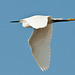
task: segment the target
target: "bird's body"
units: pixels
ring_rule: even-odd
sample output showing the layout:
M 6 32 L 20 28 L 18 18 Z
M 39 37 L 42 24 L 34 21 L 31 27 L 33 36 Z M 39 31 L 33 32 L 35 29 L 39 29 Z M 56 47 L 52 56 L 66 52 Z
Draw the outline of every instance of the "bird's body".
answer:
M 22 19 L 22 21 L 26 21 L 21 25 L 24 27 L 32 27 L 36 29 L 37 29 L 41 28 L 46 27 L 48 21 L 47 17 L 48 19 L 48 16 L 43 16 L 35 15 L 37 16 L 33 16 L 28 18 Z
M 28 41 L 32 52 L 33 56 L 41 69 L 43 71 L 49 68 L 50 62 L 50 58 L 51 54 L 50 50 L 51 52 L 50 48 L 50 44 L 52 36 L 52 24 L 48 22 L 48 17 L 49 17 L 50 20 L 52 18 L 48 16 L 47 16 L 33 16 L 33 17 L 22 19 L 22 20 L 27 22 L 22 24 L 23 27 L 28 27 L 26 28 L 31 27 L 35 30 L 33 30 L 33 34 L 32 35 Z
M 52 36 L 52 23 L 57 22 L 59 22 L 68 21 L 66 22 L 71 21 L 75 21 L 75 19 L 71 19 L 63 20 L 60 18 L 55 19 L 50 16 L 43 16 L 38 15 L 34 16 L 20 20 L 21 21 L 11 21 L 13 22 L 17 22 L 22 23 L 23 28 L 24 27 L 28 27 L 26 28 L 31 27 L 34 29 L 32 34 L 29 40 L 28 40 L 32 53 L 34 58 L 41 69 L 43 71 L 47 70 L 49 68 L 50 62 L 51 53 L 50 44 Z

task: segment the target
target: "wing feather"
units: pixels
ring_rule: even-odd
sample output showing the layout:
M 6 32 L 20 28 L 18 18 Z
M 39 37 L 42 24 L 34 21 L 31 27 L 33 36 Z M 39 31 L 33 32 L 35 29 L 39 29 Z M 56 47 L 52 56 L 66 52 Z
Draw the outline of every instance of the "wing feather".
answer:
M 47 70 L 49 67 L 50 63 L 50 59 L 51 53 L 50 44 L 52 36 L 52 24 L 48 24 L 45 28 L 35 29 L 34 28 L 33 33 L 29 40 L 29 44 L 34 58 L 41 69 L 43 71 Z

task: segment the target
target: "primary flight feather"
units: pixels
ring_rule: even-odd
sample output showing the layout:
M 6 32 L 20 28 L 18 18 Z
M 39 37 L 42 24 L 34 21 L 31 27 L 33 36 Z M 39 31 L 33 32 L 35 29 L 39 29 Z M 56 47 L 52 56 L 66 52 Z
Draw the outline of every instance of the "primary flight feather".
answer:
M 23 28 L 24 27 L 28 27 L 26 28 L 31 27 L 33 28 L 33 32 L 31 36 L 28 41 L 29 43 L 30 49 L 31 47 L 32 54 L 35 60 L 42 71 L 44 71 L 48 69 L 50 64 L 51 51 L 50 46 L 52 35 L 52 23 L 58 22 L 62 22 L 75 21 L 75 19 L 71 19 L 71 18 L 66 20 L 62 20 L 62 18 L 53 18 L 50 16 L 45 16 L 38 15 L 34 16 L 20 20 L 21 21 L 11 21 L 12 23 L 17 22 L 22 23 Z

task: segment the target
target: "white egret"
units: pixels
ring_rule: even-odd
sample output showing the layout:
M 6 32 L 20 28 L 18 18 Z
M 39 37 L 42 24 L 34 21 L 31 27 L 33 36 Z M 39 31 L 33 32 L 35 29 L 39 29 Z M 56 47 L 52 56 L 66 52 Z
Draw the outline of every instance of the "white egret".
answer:
M 30 48 L 31 48 L 32 54 L 38 65 L 42 71 L 44 71 L 48 69 L 50 64 L 50 60 L 51 54 L 50 44 L 52 36 L 52 23 L 58 22 L 62 22 L 75 21 L 75 19 L 71 19 L 71 18 L 66 20 L 62 20 L 62 18 L 59 18 L 55 19 L 50 16 L 46 16 L 36 15 L 37 16 L 28 17 L 30 18 L 25 18 L 19 21 L 11 21 L 12 23 L 19 22 L 17 23 L 22 23 L 23 28 L 24 27 L 28 27 L 26 28 L 31 27 L 34 29 L 32 34 L 29 40 L 28 40 Z

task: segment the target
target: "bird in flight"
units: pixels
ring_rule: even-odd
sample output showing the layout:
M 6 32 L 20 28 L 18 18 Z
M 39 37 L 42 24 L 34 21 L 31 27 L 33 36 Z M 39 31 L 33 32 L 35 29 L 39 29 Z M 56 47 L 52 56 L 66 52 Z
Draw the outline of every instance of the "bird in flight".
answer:
M 50 44 L 52 37 L 52 23 L 60 22 L 64 22 L 75 21 L 75 19 L 70 18 L 66 20 L 64 20 L 61 18 L 53 18 L 50 16 L 34 15 L 36 16 L 28 17 L 30 18 L 25 18 L 19 21 L 11 21 L 11 23 L 22 23 L 22 26 L 28 28 L 30 27 L 33 28 L 33 32 L 31 36 L 28 41 L 30 47 L 32 52 L 32 54 L 35 60 L 42 71 L 44 71 L 48 70 L 50 64 L 50 60 L 51 54 Z

